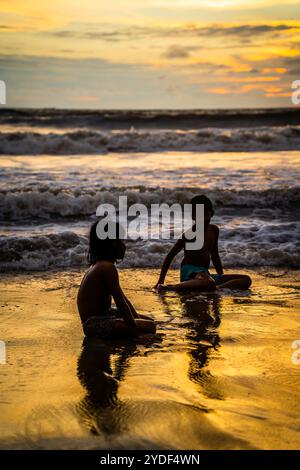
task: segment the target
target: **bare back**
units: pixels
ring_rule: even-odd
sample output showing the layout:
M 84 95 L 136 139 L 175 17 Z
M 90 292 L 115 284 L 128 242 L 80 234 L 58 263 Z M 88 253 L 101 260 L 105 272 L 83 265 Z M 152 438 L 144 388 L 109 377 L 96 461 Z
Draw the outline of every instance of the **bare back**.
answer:
M 106 276 L 107 270 L 111 269 L 112 263 L 107 261 L 99 261 L 87 271 L 82 280 L 77 297 L 77 304 L 82 324 L 89 318 L 93 316 L 98 316 L 107 315 L 111 305 L 111 294 L 109 284 L 106 280 Z

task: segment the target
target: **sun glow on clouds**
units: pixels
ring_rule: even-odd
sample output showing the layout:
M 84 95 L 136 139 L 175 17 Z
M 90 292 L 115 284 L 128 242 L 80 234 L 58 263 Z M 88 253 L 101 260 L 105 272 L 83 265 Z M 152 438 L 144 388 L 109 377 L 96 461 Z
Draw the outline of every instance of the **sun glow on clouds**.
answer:
M 143 108 L 148 107 L 216 107 L 257 106 L 257 97 L 262 106 L 289 105 L 290 85 L 292 80 L 300 78 L 300 17 L 296 1 L 256 0 L 115 0 L 109 3 L 103 0 L 57 0 L 45 3 L 28 0 L 0 0 L 0 79 L 6 78 L 10 89 L 24 87 L 24 93 L 14 93 L 11 105 L 22 105 L 26 93 L 32 93 L 33 105 L 41 106 L 49 90 L 59 88 L 59 105 L 70 105 L 70 85 L 74 107 L 100 107 L 102 102 L 107 107 L 117 107 L 116 96 L 119 100 L 119 107 Z M 293 16 L 284 18 L 287 5 L 294 10 Z M 72 75 L 71 84 L 66 80 Z M 166 16 L 165 11 L 173 13 Z
M 284 5 L 284 3 L 293 4 L 297 5 L 299 3 L 298 0 L 290 0 L 288 1 L 278 0 L 216 0 L 155 0 L 147 2 L 162 8 L 171 4 L 173 8 L 191 8 L 195 7 L 202 8 L 219 9 L 223 9 L 230 8 L 228 9 L 236 8 L 240 9 L 249 8 L 265 7 L 269 6 Z M 133 3 L 138 0 L 131 0 Z M 141 0 L 140 3 L 146 3 Z

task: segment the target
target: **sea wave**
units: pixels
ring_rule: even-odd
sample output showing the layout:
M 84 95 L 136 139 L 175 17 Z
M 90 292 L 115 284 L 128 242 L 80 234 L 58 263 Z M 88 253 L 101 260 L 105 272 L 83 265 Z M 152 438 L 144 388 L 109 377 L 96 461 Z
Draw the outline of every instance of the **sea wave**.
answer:
M 115 129 L 128 129 L 132 126 L 137 128 L 176 129 L 197 129 L 205 127 L 243 127 L 293 125 L 300 125 L 300 120 L 299 108 L 290 108 L 226 109 L 207 109 L 139 110 L 89 110 L 44 108 L 36 109 L 19 109 L 5 108 L 0 111 L 0 125 L 21 126 L 31 126 L 35 128 L 78 128 Z
M 41 184 L 40 188 L 4 190 L 0 191 L 0 220 L 16 221 L 22 223 L 23 218 L 46 219 L 73 217 L 82 217 L 94 215 L 98 206 L 103 203 L 109 203 L 118 208 L 119 196 L 127 196 L 128 206 L 137 203 L 141 203 L 148 207 L 152 204 L 166 203 L 170 205 L 174 203 L 184 204 L 189 203 L 191 198 L 196 194 L 201 193 L 201 188 L 186 188 L 164 189 L 140 187 L 131 189 L 113 188 L 96 191 L 82 188 L 71 190 L 52 188 L 46 184 Z M 223 213 L 230 209 L 234 210 L 246 208 L 256 211 L 267 210 L 271 211 L 296 210 L 300 203 L 300 187 L 289 187 L 260 190 L 239 190 L 205 189 L 205 193 L 214 203 L 219 214 Z
M 300 266 L 300 224 L 295 222 L 277 223 L 253 223 L 243 226 L 235 225 L 221 227 L 220 244 L 220 253 L 225 267 L 242 267 L 271 266 L 276 267 L 287 266 L 296 268 Z M 50 233 L 22 236 L 10 235 L 0 237 L 0 271 L 29 271 L 76 266 L 82 266 L 86 265 L 88 242 L 87 236 L 68 230 L 60 233 Z M 126 257 L 120 266 L 129 267 L 160 267 L 166 253 L 173 245 L 175 241 L 157 240 L 142 240 L 132 241 L 128 240 Z M 178 267 L 180 259 L 178 257 L 173 266 Z
M 246 151 L 297 150 L 300 146 L 300 126 L 283 126 L 281 127 L 262 127 L 229 129 L 213 128 L 205 128 L 198 130 L 166 130 L 152 131 L 132 129 L 128 130 L 106 131 L 80 130 L 62 133 L 14 132 L 0 132 L 0 154 L 15 155 L 39 155 L 43 154 L 54 155 L 83 154 L 97 154 L 111 152 L 151 152 L 171 150 L 184 151 L 201 151 L 205 152 L 226 151 Z

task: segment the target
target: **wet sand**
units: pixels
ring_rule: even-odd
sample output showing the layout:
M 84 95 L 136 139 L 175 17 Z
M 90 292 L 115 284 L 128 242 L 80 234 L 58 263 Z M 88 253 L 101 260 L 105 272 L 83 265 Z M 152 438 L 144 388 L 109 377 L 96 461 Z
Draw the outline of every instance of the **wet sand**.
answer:
M 0 448 L 41 449 L 289 449 L 300 448 L 300 366 L 292 362 L 292 342 L 300 338 L 299 309 L 299 272 L 270 271 L 248 272 L 254 279 L 252 291 L 180 295 L 173 293 L 159 295 L 150 289 L 157 279 L 158 271 L 149 269 L 121 269 L 120 277 L 125 291 L 140 312 L 152 315 L 158 323 L 158 337 L 154 340 L 113 343 L 97 341 L 87 343 L 82 347 L 82 332 L 75 301 L 82 272 L 76 270 L 30 274 L 6 275 L 1 280 L 1 339 L 6 343 L 7 363 L 0 365 Z M 177 271 L 170 271 L 168 282 L 176 279 Z

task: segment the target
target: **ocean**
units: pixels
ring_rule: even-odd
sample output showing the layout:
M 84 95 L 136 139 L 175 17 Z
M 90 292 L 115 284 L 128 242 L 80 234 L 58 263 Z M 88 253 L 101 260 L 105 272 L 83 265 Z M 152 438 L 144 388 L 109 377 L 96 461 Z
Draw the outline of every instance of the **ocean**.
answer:
M 0 271 L 36 271 L 54 268 L 85 266 L 86 260 L 88 227 L 95 216 L 97 206 L 103 202 L 117 205 L 119 196 L 128 196 L 128 204 L 142 203 L 149 207 L 154 203 L 188 203 L 192 196 L 203 193 L 211 198 L 215 206 L 214 222 L 220 226 L 220 252 L 225 267 L 275 267 L 288 269 L 300 267 L 299 243 L 300 109 L 164 111 L 97 111 L 45 109 L 1 109 L 0 117 Z M 128 250 L 123 267 L 159 267 L 167 250 L 172 246 L 173 240 L 144 240 L 128 241 Z M 178 266 L 180 257 L 173 266 Z

